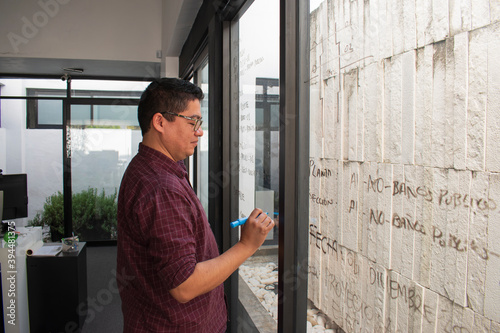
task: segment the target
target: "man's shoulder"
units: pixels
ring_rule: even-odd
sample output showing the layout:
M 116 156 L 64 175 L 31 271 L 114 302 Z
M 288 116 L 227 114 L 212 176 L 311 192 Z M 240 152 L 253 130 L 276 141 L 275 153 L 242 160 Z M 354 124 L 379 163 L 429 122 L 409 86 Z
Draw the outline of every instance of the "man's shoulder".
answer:
M 139 155 L 136 155 L 129 164 L 123 176 L 122 184 L 126 184 L 135 186 L 144 187 L 154 191 L 154 190 L 161 189 L 179 190 L 183 188 L 181 184 L 182 180 L 174 172 L 164 165 L 154 162 L 148 160 Z

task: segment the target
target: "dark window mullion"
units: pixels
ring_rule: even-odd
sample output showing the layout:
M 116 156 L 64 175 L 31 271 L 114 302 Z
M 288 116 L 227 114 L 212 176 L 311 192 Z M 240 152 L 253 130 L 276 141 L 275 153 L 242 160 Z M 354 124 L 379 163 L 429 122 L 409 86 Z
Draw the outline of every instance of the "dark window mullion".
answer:
M 308 229 L 309 209 L 308 204 L 309 184 L 308 180 L 309 168 L 308 164 L 309 156 L 309 31 L 308 23 L 309 13 L 309 1 L 293 0 L 280 0 L 280 167 L 280 191 L 279 238 L 278 329 L 279 333 L 294 333 L 305 332 L 307 327 L 307 285 L 308 263 Z
M 63 187 L 64 209 L 64 237 L 70 237 L 73 231 L 72 216 L 72 188 L 71 165 L 71 139 L 70 135 L 71 115 L 71 81 L 67 80 L 67 96 L 63 100 L 63 122 L 62 126 L 63 132 Z

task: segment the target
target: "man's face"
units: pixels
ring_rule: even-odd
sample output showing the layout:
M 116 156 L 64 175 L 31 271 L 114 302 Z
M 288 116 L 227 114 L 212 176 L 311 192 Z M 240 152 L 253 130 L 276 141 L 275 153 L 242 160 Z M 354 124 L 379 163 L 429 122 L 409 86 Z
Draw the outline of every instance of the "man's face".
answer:
M 174 116 L 174 122 L 167 122 L 168 129 L 163 133 L 162 138 L 163 144 L 171 158 L 176 162 L 182 160 L 194 154 L 194 150 L 198 144 L 198 139 L 204 134 L 201 128 L 194 132 L 194 121 L 189 120 L 178 116 Z M 196 99 L 189 102 L 186 110 L 181 113 L 183 116 L 201 119 L 201 109 L 199 100 Z

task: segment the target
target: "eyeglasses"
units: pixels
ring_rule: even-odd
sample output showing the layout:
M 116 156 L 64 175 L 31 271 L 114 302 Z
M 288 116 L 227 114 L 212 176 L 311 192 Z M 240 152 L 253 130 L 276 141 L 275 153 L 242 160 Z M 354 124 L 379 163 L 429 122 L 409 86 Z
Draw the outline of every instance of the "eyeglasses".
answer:
M 168 114 L 184 118 L 194 122 L 193 130 L 196 132 L 201 126 L 203 122 L 204 121 L 200 118 L 197 118 L 189 117 L 179 114 L 168 112 L 161 112 L 161 114 Z

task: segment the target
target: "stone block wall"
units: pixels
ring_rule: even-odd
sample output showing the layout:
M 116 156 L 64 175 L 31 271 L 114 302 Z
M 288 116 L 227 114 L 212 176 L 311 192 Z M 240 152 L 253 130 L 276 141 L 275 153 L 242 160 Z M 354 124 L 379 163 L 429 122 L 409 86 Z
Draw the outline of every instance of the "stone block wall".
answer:
M 499 0 L 377 0 L 326 0 L 311 15 L 311 74 L 310 219 L 309 298 L 346 332 L 500 332 L 500 4 Z

